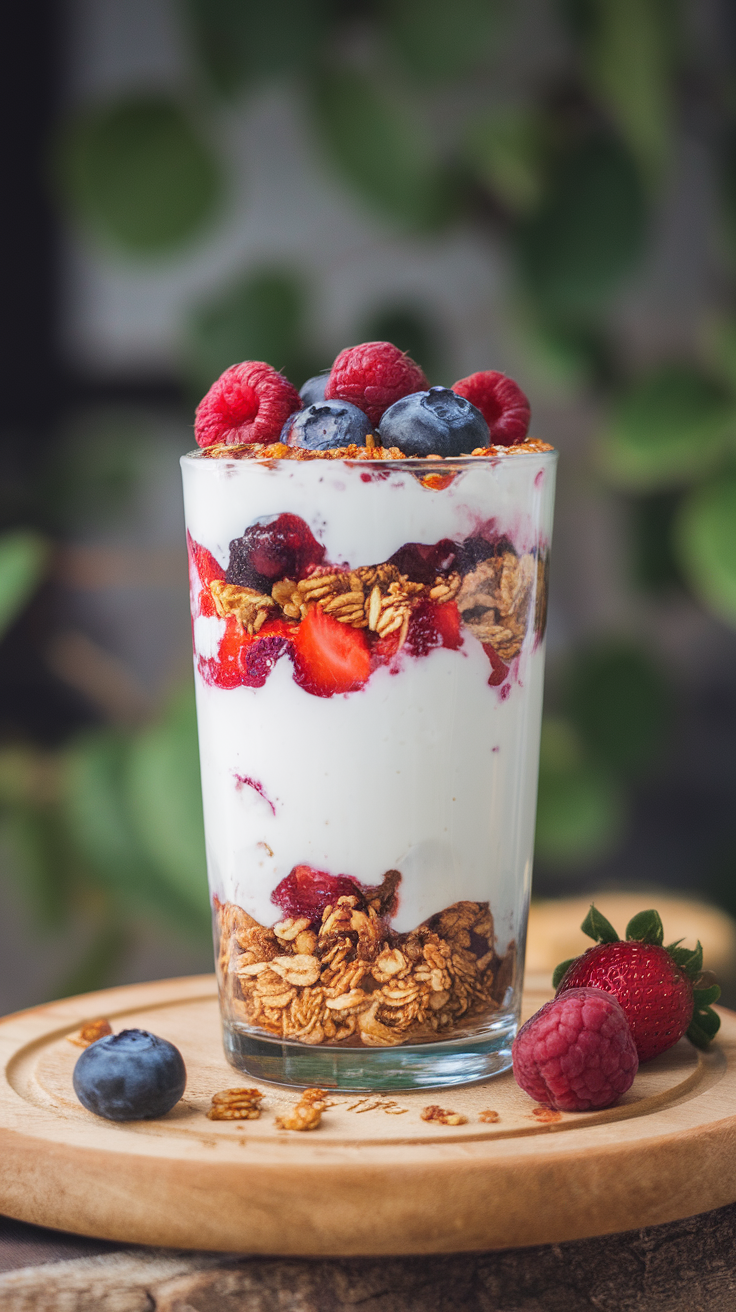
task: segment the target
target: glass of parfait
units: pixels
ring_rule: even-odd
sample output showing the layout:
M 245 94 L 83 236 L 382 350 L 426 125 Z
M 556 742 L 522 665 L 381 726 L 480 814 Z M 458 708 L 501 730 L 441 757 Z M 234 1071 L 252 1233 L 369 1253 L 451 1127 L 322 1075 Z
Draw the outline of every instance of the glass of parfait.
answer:
M 369 445 L 340 460 L 284 447 L 275 459 L 253 446 L 214 447 L 182 457 L 189 550 L 198 721 L 207 853 L 224 1042 L 229 1061 L 252 1077 L 289 1084 L 361 1090 L 441 1086 L 480 1079 L 507 1067 L 519 1016 L 535 819 L 549 553 L 557 453 L 534 440 L 488 454 L 437 461 L 399 458 Z

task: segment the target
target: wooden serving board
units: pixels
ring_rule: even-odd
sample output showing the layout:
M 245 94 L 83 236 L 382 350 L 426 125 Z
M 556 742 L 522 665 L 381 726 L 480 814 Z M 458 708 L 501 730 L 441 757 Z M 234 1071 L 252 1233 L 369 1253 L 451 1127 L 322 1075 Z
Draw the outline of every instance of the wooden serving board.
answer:
M 335 1256 L 455 1252 L 565 1241 L 675 1220 L 736 1201 L 736 1014 L 723 1010 L 720 1042 L 703 1055 L 685 1041 L 643 1068 L 621 1105 L 597 1114 L 563 1114 L 557 1121 L 541 1122 L 509 1073 L 460 1089 L 366 1096 L 334 1093 L 319 1130 L 303 1134 L 276 1129 L 275 1118 L 296 1103 L 299 1092 L 266 1085 L 261 1120 L 213 1123 L 204 1116 L 214 1092 L 254 1081 L 236 1074 L 223 1057 L 214 977 L 204 976 L 113 989 L 39 1007 L 0 1021 L 0 1212 L 22 1220 L 97 1237 L 152 1245 L 282 1255 Z M 113 1125 L 86 1112 L 74 1097 L 71 1074 L 80 1050 L 66 1039 L 86 1021 L 107 1016 L 115 1030 L 135 1025 L 167 1038 L 182 1049 L 189 1083 L 182 1101 L 162 1120 Z M 457 1126 L 424 1122 L 419 1112 L 431 1102 L 464 1115 L 468 1122 Z M 532 979 L 525 994 L 525 1014 L 532 1014 L 550 994 Z M 488 1110 L 499 1113 L 493 1124 L 479 1119 Z

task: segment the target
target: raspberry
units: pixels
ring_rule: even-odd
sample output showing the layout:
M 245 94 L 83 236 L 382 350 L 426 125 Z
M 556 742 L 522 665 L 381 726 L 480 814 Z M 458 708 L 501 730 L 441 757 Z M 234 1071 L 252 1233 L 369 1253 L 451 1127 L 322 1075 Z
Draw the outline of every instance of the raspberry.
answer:
M 289 639 L 279 633 L 270 633 L 265 636 L 260 636 L 251 644 L 243 648 L 240 661 L 244 685 L 252 687 L 263 687 L 280 656 L 289 650 Z
M 407 649 L 413 656 L 426 657 L 433 648 L 442 647 L 457 650 L 462 645 L 461 618 L 456 603 L 452 601 L 439 605 L 424 600 L 412 611 L 406 642 Z
M 420 367 L 406 354 L 389 342 L 368 342 L 342 351 L 334 361 L 325 392 L 326 399 L 341 400 L 353 404 L 365 413 L 373 426 L 377 426 L 386 409 L 400 399 L 412 393 L 428 390 L 429 383 Z
M 269 365 L 262 362 L 248 361 L 229 367 L 211 387 L 197 407 L 195 418 L 195 436 L 200 448 L 219 443 L 229 445 L 276 442 L 283 426 L 292 413 L 302 408 L 302 401 L 297 391 L 285 377 Z
M 531 414 L 529 403 L 525 395 L 513 380 L 498 372 L 488 370 L 475 373 L 454 383 L 451 390 L 470 401 L 481 413 L 488 424 L 491 444 L 510 446 L 523 442 L 528 432 Z
M 539 1103 L 566 1111 L 600 1109 L 610 1106 L 631 1087 L 638 1068 L 637 1050 L 623 1010 L 611 995 L 595 988 L 575 988 L 547 1003 L 520 1030 L 513 1044 L 512 1053 L 514 1075 L 521 1088 Z

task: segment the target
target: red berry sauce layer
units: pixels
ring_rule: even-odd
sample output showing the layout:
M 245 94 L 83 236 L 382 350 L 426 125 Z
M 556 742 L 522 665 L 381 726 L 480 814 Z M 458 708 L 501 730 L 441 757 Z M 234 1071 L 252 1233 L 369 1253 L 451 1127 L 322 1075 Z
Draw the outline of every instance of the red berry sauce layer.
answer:
M 445 538 L 435 544 L 405 543 L 388 561 L 351 570 L 325 561 L 325 550 L 302 519 L 289 513 L 255 523 L 230 544 L 229 566 L 224 571 L 207 550 L 189 538 L 193 619 L 217 617 L 226 623 L 215 655 L 195 653 L 201 678 L 219 688 L 262 687 L 279 659 L 291 660 L 295 682 L 309 695 L 327 697 L 359 691 L 379 667 L 387 665 L 396 673 L 405 659 L 425 659 L 437 648 L 459 651 L 468 632 L 480 641 L 489 659 L 489 685 L 508 692 L 510 671 L 529 633 L 542 640 L 546 619 L 547 552 L 540 550 L 518 554 L 509 539 L 487 528 L 456 542 Z

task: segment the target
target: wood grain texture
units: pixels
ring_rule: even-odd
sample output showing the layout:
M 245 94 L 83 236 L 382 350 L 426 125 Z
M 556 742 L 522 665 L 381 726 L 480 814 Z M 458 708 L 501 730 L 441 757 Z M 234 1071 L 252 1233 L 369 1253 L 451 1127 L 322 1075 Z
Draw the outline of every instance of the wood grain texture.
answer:
M 250 1080 L 236 1076 L 222 1055 L 214 980 L 209 976 L 121 988 L 40 1007 L 0 1021 L 0 1211 L 23 1220 L 118 1241 L 191 1249 L 307 1256 L 447 1253 L 558 1242 L 667 1222 L 736 1201 L 736 1015 L 723 1012 L 722 1041 L 704 1056 L 684 1042 L 643 1068 L 621 1106 L 602 1113 L 564 1115 L 553 1124 L 538 1123 L 531 1103 L 508 1074 L 466 1088 L 369 1098 L 336 1093 L 318 1131 L 306 1135 L 279 1131 L 274 1121 L 298 1100 L 298 1092 L 267 1085 L 260 1121 L 213 1123 L 204 1116 L 214 1091 Z M 138 1025 L 170 1039 L 182 1049 L 189 1075 L 186 1095 L 161 1121 L 115 1125 L 90 1116 L 74 1098 L 70 1077 L 79 1052 L 65 1038 L 85 1021 L 107 1016 L 115 1029 Z M 433 1101 L 468 1117 L 460 1127 L 422 1122 L 420 1110 Z M 549 996 L 531 981 L 524 1000 L 529 1014 Z M 481 1122 L 480 1112 L 492 1109 L 500 1115 L 495 1124 Z
M 235 1255 L 129 1249 L 103 1257 L 85 1258 L 18 1270 L 0 1277 L 0 1306 L 4 1312 L 244 1312 L 407 1312 L 592 1312 L 732 1312 L 736 1304 L 736 1274 L 732 1257 L 736 1243 L 736 1204 L 702 1216 L 621 1234 L 563 1244 L 486 1253 L 401 1258 L 310 1260 L 242 1257 Z

